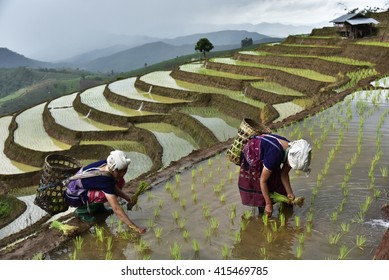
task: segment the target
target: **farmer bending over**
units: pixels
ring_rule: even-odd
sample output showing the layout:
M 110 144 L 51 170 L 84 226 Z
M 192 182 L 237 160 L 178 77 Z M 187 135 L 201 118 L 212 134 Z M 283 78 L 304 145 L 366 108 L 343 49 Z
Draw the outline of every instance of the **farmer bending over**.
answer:
M 302 139 L 291 142 L 284 137 L 274 134 L 265 134 L 252 137 L 243 148 L 241 154 L 241 161 L 238 185 L 242 202 L 245 205 L 258 207 L 261 213 L 263 211 L 270 217 L 273 212 L 273 204 L 269 194 L 275 192 L 285 195 L 292 201 L 295 197 L 290 184 L 289 172 L 291 169 L 300 170 L 309 174 L 310 170 L 309 166 L 311 158 L 311 146 L 306 140 Z
M 107 159 L 92 163 L 81 169 L 78 173 L 82 173 L 94 172 L 96 175 L 68 182 L 65 194 L 65 199 L 68 204 L 73 207 L 78 207 L 74 212 L 75 216 L 85 222 L 93 222 L 97 219 L 92 214 L 103 213 L 110 213 L 114 212 L 123 223 L 140 233 L 143 233 L 147 230 L 134 224 L 119 204 L 118 197 L 121 197 L 131 203 L 131 197 L 122 190 L 125 182 L 123 178 L 127 171 L 129 165 L 131 161 L 123 151 L 116 150 L 111 152 Z M 106 209 L 104 205 L 107 201 L 113 210 Z

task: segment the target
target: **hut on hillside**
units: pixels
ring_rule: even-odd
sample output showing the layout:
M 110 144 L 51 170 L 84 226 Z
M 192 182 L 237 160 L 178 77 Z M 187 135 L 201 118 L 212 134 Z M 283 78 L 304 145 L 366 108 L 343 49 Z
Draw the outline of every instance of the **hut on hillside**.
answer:
M 352 39 L 365 37 L 366 36 L 372 36 L 375 32 L 375 25 L 379 23 L 378 21 L 372 18 L 367 17 L 360 13 L 349 13 L 330 21 L 339 28 L 339 32 L 342 37 L 352 38 Z

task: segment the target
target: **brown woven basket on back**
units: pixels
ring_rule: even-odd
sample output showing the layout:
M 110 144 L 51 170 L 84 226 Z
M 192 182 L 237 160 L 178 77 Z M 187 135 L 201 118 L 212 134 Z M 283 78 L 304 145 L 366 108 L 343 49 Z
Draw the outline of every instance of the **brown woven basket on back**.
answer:
M 77 160 L 71 157 L 57 154 L 52 154 L 47 156 L 42 170 L 42 174 L 39 187 L 38 186 L 34 203 L 51 215 L 66 211 L 69 207 L 66 203 L 63 196 L 66 186 L 61 182 L 65 179 L 75 174 L 81 167 L 81 163 Z
M 229 148 L 226 153 L 228 159 L 236 165 L 240 165 L 240 157 L 241 151 L 243 147 L 247 142 L 250 137 L 259 134 L 269 133 L 272 131 L 268 127 L 262 124 L 251 119 L 245 118 L 241 123 L 239 130 L 238 128 L 238 133 L 235 137 L 233 142 Z

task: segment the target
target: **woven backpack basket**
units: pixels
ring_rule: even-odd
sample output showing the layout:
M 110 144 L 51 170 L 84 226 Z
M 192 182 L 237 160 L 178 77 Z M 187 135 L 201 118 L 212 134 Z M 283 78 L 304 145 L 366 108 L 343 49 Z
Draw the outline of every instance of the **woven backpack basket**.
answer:
M 272 131 L 268 127 L 260 123 L 248 118 L 242 119 L 242 121 L 233 142 L 226 152 L 227 158 L 236 165 L 240 165 L 240 155 L 243 147 L 247 142 L 249 138 L 255 135 L 269 133 Z
M 34 203 L 51 215 L 66 211 L 69 207 L 64 200 L 64 192 L 66 188 L 62 181 L 75 174 L 81 167 L 81 163 L 77 160 L 68 156 L 56 154 L 50 154 L 45 158 L 45 162 L 42 170 L 42 174 L 39 186 L 36 192 Z

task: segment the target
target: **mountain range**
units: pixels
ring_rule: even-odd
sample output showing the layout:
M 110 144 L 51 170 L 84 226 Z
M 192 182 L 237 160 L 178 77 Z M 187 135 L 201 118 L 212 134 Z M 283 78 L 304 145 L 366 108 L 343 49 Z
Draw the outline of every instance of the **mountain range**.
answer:
M 273 37 L 252 31 L 240 30 L 224 30 L 214 32 L 193 34 L 170 39 L 163 39 L 144 37 L 143 40 L 137 40 L 138 45 L 134 46 L 127 44 L 118 44 L 105 48 L 98 49 L 87 52 L 59 62 L 46 62 L 32 59 L 16 53 L 6 48 L 0 48 L 0 68 L 13 68 L 22 66 L 36 68 L 75 68 L 98 72 L 125 72 L 141 68 L 146 65 L 150 65 L 177 57 L 196 53 L 194 47 L 197 41 L 201 38 L 207 38 L 214 46 L 213 51 L 225 50 L 239 48 L 244 38 L 252 38 L 254 44 L 279 41 L 283 39 L 282 37 Z M 267 32 L 272 32 L 273 28 L 280 30 L 285 29 L 285 26 L 272 24 L 268 26 Z M 290 33 L 301 33 L 302 29 L 295 28 L 295 30 L 292 25 Z M 253 25 L 247 25 L 246 28 L 253 30 L 257 28 Z

